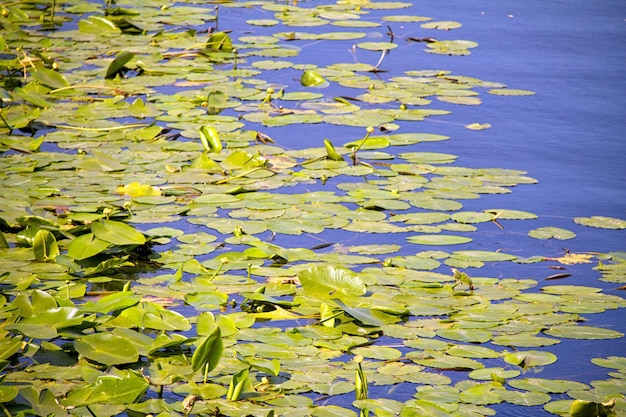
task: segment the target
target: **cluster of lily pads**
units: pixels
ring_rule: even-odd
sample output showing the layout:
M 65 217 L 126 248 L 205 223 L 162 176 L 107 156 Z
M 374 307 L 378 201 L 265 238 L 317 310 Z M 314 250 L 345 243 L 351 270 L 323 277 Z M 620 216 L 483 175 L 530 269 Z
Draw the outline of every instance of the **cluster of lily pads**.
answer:
M 274 415 L 479 416 L 495 414 L 499 403 L 579 416 L 626 413 L 626 357 L 593 358 L 593 364 L 613 370 L 605 380 L 581 381 L 542 378 L 535 375 L 558 359 L 546 348 L 568 339 L 619 339 L 620 331 L 582 324 L 586 315 L 626 307 L 626 301 L 595 286 L 547 285 L 532 278 L 481 277 L 484 264 L 518 268 L 542 261 L 561 268 L 594 262 L 604 281 L 622 284 L 626 281 L 625 253 L 543 253 L 528 257 L 472 246 L 474 233 L 487 226 L 504 229 L 514 220 L 538 224 L 534 213 L 497 207 L 468 210 L 481 196 L 510 193 L 512 187 L 537 183 L 526 172 L 510 169 L 457 167 L 455 155 L 420 150 L 420 144 L 449 140 L 447 135 L 421 132 L 422 120 L 448 115 L 451 105 L 479 105 L 481 93 L 522 96 L 534 93 L 441 70 L 412 69 L 386 76 L 385 57 L 399 47 L 446 55 L 468 55 L 476 43 L 450 37 L 461 24 L 410 14 L 412 3 L 352 1 L 277 4 L 269 1 L 225 2 L 214 8 L 189 4 L 69 1 L 57 3 L 21 2 L 2 6 L 0 45 L 0 187 L 0 406 L 6 415 L 163 415 L 265 416 Z M 341 44 L 356 61 L 320 66 L 302 62 L 301 49 L 317 45 Z M 574 239 L 574 231 L 542 224 L 527 231 L 530 239 Z M 624 230 L 626 220 L 598 216 L 575 218 L 572 225 Z M 230 14 L 249 16 L 242 27 L 224 27 Z M 392 27 L 400 22 L 411 34 L 400 40 Z M 277 140 L 295 126 L 302 139 Z M 415 390 L 405 398 L 394 394 L 399 385 Z M 469 130 L 489 129 L 489 123 L 467 123 Z M 341 134 L 323 135 L 326 127 Z M 322 93 L 332 84 L 333 97 Z

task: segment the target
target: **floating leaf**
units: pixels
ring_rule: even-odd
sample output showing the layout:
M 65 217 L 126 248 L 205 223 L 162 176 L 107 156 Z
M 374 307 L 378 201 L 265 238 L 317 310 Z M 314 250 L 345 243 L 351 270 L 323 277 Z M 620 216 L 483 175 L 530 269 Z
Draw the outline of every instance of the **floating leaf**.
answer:
M 323 265 L 309 268 L 300 272 L 298 276 L 305 292 L 317 296 L 326 298 L 328 297 L 333 298 L 341 295 L 345 296 L 352 295 L 361 295 L 365 293 L 365 285 L 357 274 L 346 268 L 338 267 L 334 267 L 330 265 Z
M 610 217 L 600 216 L 593 216 L 591 217 L 578 217 L 574 218 L 574 222 L 581 225 L 598 228 L 609 229 L 626 229 L 626 220 L 619 219 Z
M 74 407 L 99 403 L 110 405 L 117 404 L 130 404 L 136 402 L 145 392 L 148 388 L 149 384 L 143 376 L 137 374 L 132 371 L 126 371 L 124 375 L 120 376 L 116 375 L 102 375 L 97 377 L 93 383 L 85 387 L 71 390 L 62 402 L 63 405 Z
M 398 46 L 397 44 L 389 42 L 362 42 L 355 45 L 362 49 L 373 51 L 380 51 L 391 50 L 397 48 Z
M 490 94 L 506 96 L 521 96 L 532 95 L 536 94 L 535 92 L 527 90 L 513 89 L 509 89 L 504 88 L 500 89 L 491 89 L 487 91 Z
M 144 235 L 129 225 L 121 222 L 110 220 L 103 220 L 92 224 L 91 229 L 95 237 L 109 243 L 116 245 L 141 245 L 146 243 L 146 239 Z
M 549 365 L 550 364 L 556 362 L 557 358 L 555 355 L 549 352 L 531 350 L 529 351 L 522 351 L 507 353 L 503 355 L 504 361 L 510 364 L 519 366 L 525 368 L 529 367 Z
M 110 243 L 98 238 L 92 233 L 87 233 L 76 238 L 69 244 L 67 255 L 76 260 L 83 260 L 101 253 L 112 245 Z
M 612 339 L 624 337 L 623 333 L 613 330 L 589 326 L 567 325 L 560 325 L 551 327 L 543 332 L 551 336 L 563 338 L 578 339 Z
M 487 129 L 491 127 L 491 124 L 487 123 L 479 124 L 481 123 L 472 123 L 470 124 L 464 125 L 464 127 L 470 130 L 483 130 Z
M 453 245 L 467 243 L 472 241 L 472 239 L 467 237 L 451 235 L 438 235 L 419 235 L 407 237 L 407 241 L 411 243 L 425 245 Z
M 420 26 L 423 27 L 421 28 L 428 29 L 449 30 L 458 28 L 462 26 L 461 23 L 454 21 L 434 21 L 432 22 L 424 23 Z
M 83 336 L 74 342 L 74 347 L 79 354 L 91 360 L 107 365 L 116 365 L 120 364 L 133 363 L 138 360 L 138 352 L 136 347 L 125 338 L 108 333 L 96 333 L 89 335 Z
M 574 238 L 576 235 L 572 232 L 565 229 L 554 227 L 543 227 L 535 229 L 528 232 L 528 235 L 533 238 L 543 240 L 552 238 L 560 240 L 566 240 Z
M 126 195 L 133 198 L 145 196 L 161 196 L 161 191 L 160 189 L 149 184 L 142 184 L 138 182 L 132 182 L 123 186 L 119 186 L 116 190 L 118 194 Z

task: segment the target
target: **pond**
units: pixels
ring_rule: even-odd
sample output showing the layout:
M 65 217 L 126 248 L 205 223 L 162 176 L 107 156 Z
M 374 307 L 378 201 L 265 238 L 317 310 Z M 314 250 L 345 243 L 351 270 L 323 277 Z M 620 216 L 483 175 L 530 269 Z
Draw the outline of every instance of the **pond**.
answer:
M 258 1 L 191 2 L 21 2 L 2 5 L 0 56 L 2 107 L 0 126 L 0 405 L 6 415 L 420 416 L 549 415 L 626 415 L 626 326 L 622 317 L 626 279 L 626 204 L 624 122 L 626 6 L 618 2 L 469 2 L 450 0 L 429 3 L 361 0 L 280 2 Z

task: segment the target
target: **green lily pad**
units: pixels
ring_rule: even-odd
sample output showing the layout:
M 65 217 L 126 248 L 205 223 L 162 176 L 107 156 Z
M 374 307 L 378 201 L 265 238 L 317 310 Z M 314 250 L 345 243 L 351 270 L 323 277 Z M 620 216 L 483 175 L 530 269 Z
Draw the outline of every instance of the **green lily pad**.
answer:
M 138 352 L 136 347 L 125 338 L 111 334 L 103 333 L 97 333 L 84 336 L 78 339 L 74 343 L 74 347 L 79 354 L 91 360 L 107 365 L 116 365 L 136 362 L 138 359 Z
M 626 229 L 626 220 L 602 216 L 593 216 L 591 217 L 578 217 L 574 218 L 574 222 L 581 225 L 598 228 L 609 229 Z
M 533 350 L 528 351 L 522 351 L 507 353 L 503 355 L 504 361 L 512 365 L 523 367 L 523 368 L 548 365 L 557 361 L 557 357 L 553 353 Z
M 504 89 L 491 89 L 487 91 L 490 94 L 506 96 L 521 96 L 532 95 L 536 94 L 535 92 L 527 90 L 513 89 L 508 89 L 502 88 Z
M 442 245 L 451 245 L 462 244 L 467 243 L 472 241 L 472 239 L 467 237 L 451 235 L 441 235 L 438 234 L 434 235 L 421 235 L 411 236 L 407 237 L 407 241 L 410 243 L 425 245 L 433 245 L 437 246 Z
M 380 51 L 391 50 L 397 48 L 398 46 L 397 44 L 389 42 L 362 42 L 355 45 L 362 49 L 373 51 Z
M 624 337 L 624 334 L 614 330 L 589 326 L 567 325 L 552 326 L 543 332 L 549 335 L 556 337 L 574 339 L 612 339 Z
M 543 227 L 535 229 L 528 232 L 528 235 L 533 238 L 543 240 L 552 238 L 560 240 L 566 240 L 574 238 L 576 234 L 568 230 L 560 228 L 554 227 Z

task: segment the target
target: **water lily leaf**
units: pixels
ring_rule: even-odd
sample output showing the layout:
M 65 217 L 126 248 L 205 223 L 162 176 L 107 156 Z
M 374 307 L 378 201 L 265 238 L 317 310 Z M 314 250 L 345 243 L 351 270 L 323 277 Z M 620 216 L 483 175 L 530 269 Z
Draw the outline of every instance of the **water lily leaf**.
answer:
M 483 364 L 473 359 L 453 356 L 437 352 L 429 352 L 430 358 L 419 358 L 409 357 L 412 361 L 420 365 L 446 370 L 471 370 L 483 368 Z
M 91 229 L 95 237 L 104 241 L 116 245 L 141 245 L 146 243 L 146 239 L 144 235 L 128 224 L 111 220 L 103 220 L 92 224 Z
M 538 392 L 551 393 L 564 393 L 571 390 L 582 389 L 580 390 L 588 389 L 588 386 L 579 382 L 564 380 L 557 380 L 538 378 L 524 378 L 522 379 L 514 379 L 506 382 L 511 386 L 518 389 Z
M 478 45 L 476 42 L 464 40 L 447 40 L 443 41 L 428 42 L 426 45 L 429 49 L 425 52 L 446 55 L 469 55 L 470 53 L 469 49 L 477 47 Z
M 416 244 L 436 246 L 443 245 L 453 245 L 467 243 L 472 241 L 472 239 L 467 237 L 451 235 L 437 235 L 421 235 L 411 236 L 407 237 L 407 242 Z
M 161 196 L 161 190 L 157 187 L 155 187 L 149 184 L 142 184 L 136 181 L 125 185 L 117 187 L 116 192 L 122 195 L 126 195 L 133 198 L 137 197 L 148 196 Z
M 516 257 L 512 255 L 500 252 L 494 252 L 478 250 L 467 250 L 465 251 L 457 251 L 453 252 L 451 256 L 456 258 L 460 258 L 473 260 L 477 260 L 487 262 L 491 262 L 508 261 L 516 259 Z
M 518 333 L 520 334 L 499 335 L 494 337 L 491 342 L 496 345 L 522 347 L 534 347 L 555 345 L 561 342 L 555 339 L 537 336 L 533 333 Z
M 336 151 L 334 146 L 330 140 L 326 139 L 324 139 L 324 144 L 326 151 L 328 159 L 335 161 L 344 161 L 343 156 Z
M 454 21 L 432 21 L 434 22 L 429 22 L 421 24 L 421 27 L 425 29 L 449 30 L 458 28 L 462 26 L 461 23 Z
M 96 333 L 81 337 L 74 342 L 74 347 L 79 354 L 91 360 L 107 365 L 113 365 L 129 363 L 133 363 L 137 361 L 139 356 L 137 348 L 125 338 L 108 333 Z
M 123 291 L 104 296 L 95 302 L 91 301 L 86 302 L 83 308 L 85 311 L 96 312 L 106 314 L 133 306 L 139 303 L 141 297 L 129 291 Z
M 4 328 L 7 330 L 13 330 L 18 332 L 29 338 L 46 340 L 56 338 L 58 335 L 57 329 L 49 323 L 48 324 L 32 323 L 22 321 L 18 323 L 14 324 L 6 325 Z
M 299 92 L 287 92 L 282 95 L 281 100 L 286 101 L 300 101 L 313 100 L 321 98 L 324 96 L 323 94 L 304 91 Z
M 571 265 L 587 263 L 591 263 L 591 259 L 595 256 L 591 254 L 577 253 L 568 253 L 562 257 L 558 258 L 543 258 L 546 260 L 555 261 L 565 265 Z
M 126 375 L 121 376 L 115 375 L 104 375 L 100 376 L 91 384 L 85 387 L 71 390 L 62 402 L 63 405 L 74 407 L 98 403 L 111 404 L 128 404 L 136 402 L 138 398 L 141 398 L 150 385 L 143 376 L 131 371 L 126 371 Z
M 52 104 L 44 99 L 39 95 L 29 93 L 24 88 L 18 87 L 13 90 L 13 94 L 21 99 L 34 105 L 43 108 L 48 108 L 52 106 Z
M 494 376 L 496 378 L 506 379 L 515 378 L 520 375 L 521 372 L 518 370 L 506 369 L 499 367 L 494 368 L 487 368 L 477 369 L 469 373 L 468 376 L 469 378 L 479 380 L 494 380 Z
M 586 226 L 607 229 L 626 229 L 626 220 L 619 219 L 610 217 L 600 216 L 593 216 L 591 217 L 578 217 L 574 218 L 574 222 Z
M 16 398 L 19 392 L 17 388 L 12 386 L 6 386 L 2 385 L 4 386 L 0 386 L 0 403 L 7 403 L 11 401 Z
M 252 65 L 255 68 L 266 70 L 278 70 L 292 67 L 294 64 L 288 61 L 266 60 L 255 61 Z
M 479 383 L 459 393 L 459 399 L 465 402 L 478 405 L 495 404 L 502 402 L 501 393 L 503 391 L 499 386 L 492 383 Z
M 442 329 L 437 331 L 437 335 L 443 338 L 457 341 L 475 343 L 485 343 L 492 339 L 493 336 L 491 332 L 485 330 L 475 329 Z
M 487 129 L 491 127 L 491 124 L 489 123 L 482 123 L 484 124 L 476 123 L 472 123 L 470 124 L 464 125 L 464 127 L 470 130 L 483 130 Z
M 445 352 L 449 355 L 470 358 L 495 358 L 499 357 L 499 353 L 492 349 L 483 346 L 467 345 L 454 345 Z
M 280 372 L 280 361 L 277 359 L 272 359 L 270 360 L 252 357 L 247 358 L 238 353 L 237 354 L 237 358 L 242 362 L 250 366 L 255 369 L 259 370 L 273 376 L 277 376 Z
M 362 42 L 355 45 L 362 49 L 373 51 L 380 51 L 391 50 L 397 48 L 398 46 L 397 44 L 390 42 Z
M 509 96 L 521 96 L 532 95 L 536 94 L 535 92 L 527 90 L 513 89 L 502 88 L 500 89 L 491 89 L 487 91 L 487 93 L 496 95 Z
M 95 15 L 90 15 L 87 19 L 83 19 L 78 22 L 78 27 L 81 32 L 102 35 L 111 35 L 120 34 L 121 30 L 110 20 L 104 17 Z
M 615 369 L 622 370 L 626 369 L 626 357 L 610 356 L 606 358 L 591 358 L 591 362 L 598 366 Z
M 246 23 L 253 26 L 263 26 L 267 27 L 274 26 L 280 23 L 278 20 L 270 19 L 250 19 L 246 20 Z
M 93 233 L 87 233 L 76 238 L 69 244 L 67 255 L 76 260 L 82 260 L 97 255 L 110 247 L 111 243 L 95 237 Z
M 320 87 L 326 85 L 327 81 L 317 72 L 312 70 L 306 70 L 302 75 L 300 81 L 303 86 L 308 87 Z
M 441 403 L 424 400 L 413 400 L 404 405 L 400 411 L 399 417 L 413 417 L 424 416 L 441 417 L 450 416 L 451 410 L 445 407 L 446 403 Z
M 403 356 L 400 350 L 394 348 L 383 346 L 374 346 L 358 347 L 353 349 L 350 351 L 356 355 L 359 355 L 365 358 L 377 359 L 385 361 L 398 359 Z
M 423 16 L 413 15 L 389 15 L 387 16 L 383 16 L 382 19 L 383 21 L 394 22 L 407 22 L 405 23 L 414 22 L 422 22 L 432 20 L 432 18 Z
M 36 260 L 43 261 L 51 261 L 55 259 L 60 253 L 60 251 L 56 239 L 52 233 L 46 230 L 38 230 L 33 240 L 33 249 L 34 255 Z
M 403 134 L 395 134 L 387 136 L 387 138 L 389 141 L 390 145 L 397 146 L 417 144 L 417 143 L 424 142 L 441 141 L 449 139 L 449 137 L 443 135 L 423 133 L 405 133 Z
M 194 352 L 191 361 L 192 368 L 194 372 L 204 368 L 206 373 L 212 371 L 218 364 L 222 355 L 223 345 L 221 331 L 219 326 L 215 325 L 214 329 L 203 339 Z
M 460 96 L 446 95 L 441 96 L 436 96 L 437 100 L 440 101 L 453 104 L 466 105 L 478 105 L 482 103 L 481 99 L 477 97 Z M 471 130 L 476 130 L 475 128 Z M 476 126 L 471 126 L 474 127 Z
M 233 49 L 232 41 L 228 33 L 224 32 L 213 32 L 209 37 L 206 43 L 206 48 L 213 51 L 231 52 Z
M 349 315 L 365 325 L 378 327 L 387 324 L 395 323 L 401 319 L 399 317 L 369 308 L 355 307 L 351 307 L 342 302 L 338 297 L 332 300 L 345 312 Z
M 560 228 L 554 227 L 540 227 L 532 230 L 528 232 L 528 236 L 537 239 L 543 240 L 552 238 L 560 240 L 566 240 L 574 238 L 576 234 L 568 230 Z
M 347 148 L 357 148 L 366 150 L 381 149 L 388 147 L 390 145 L 389 141 L 386 137 L 382 136 L 377 136 L 373 137 L 368 137 L 364 142 L 363 139 L 349 142 L 342 145 Z
M 115 78 L 115 76 L 121 72 L 125 64 L 129 62 L 134 58 L 135 54 L 132 52 L 124 51 L 120 51 L 116 56 L 113 61 L 109 65 L 105 75 L 105 79 L 110 79 Z M 91 18 L 95 16 L 90 16 Z
M 578 399 L 573 401 L 569 410 L 569 415 L 572 417 L 589 417 L 602 416 L 611 417 L 617 415 L 613 409 L 615 405 L 615 400 L 602 403 Z
M 557 361 L 557 356 L 549 352 L 533 350 L 528 351 L 521 351 L 506 353 L 503 356 L 504 361 L 510 364 L 526 368 L 531 367 L 548 365 Z
M 539 217 L 536 214 L 524 211 L 517 210 L 503 209 L 488 209 L 483 211 L 494 214 L 496 220 L 505 219 L 510 220 L 514 220 L 535 219 Z
M 624 334 L 614 330 L 589 326 L 567 325 L 563 325 L 553 326 L 543 332 L 546 334 L 556 337 L 574 339 L 612 339 L 624 337 Z
M 334 267 L 330 265 L 324 265 L 320 266 L 315 266 L 299 272 L 298 277 L 305 292 L 318 297 L 329 298 L 333 298 L 339 295 L 347 296 L 354 295 L 359 296 L 365 294 L 366 290 L 363 282 L 356 273 L 346 268 L 338 267 Z
M 221 152 L 222 148 L 222 144 L 219 138 L 217 130 L 212 126 L 205 126 L 200 127 L 199 131 L 201 142 L 204 148 L 208 152 L 213 152 L 217 153 Z
M 5 360 L 9 358 L 21 349 L 23 344 L 22 336 L 9 337 L 5 336 L 0 342 L 0 360 Z M 0 396 L 1 399 L 1 393 Z
M 461 223 L 467 223 L 471 224 L 478 223 L 482 223 L 494 220 L 494 215 L 490 213 L 480 212 L 458 212 L 460 213 L 455 213 L 450 216 L 454 221 Z

